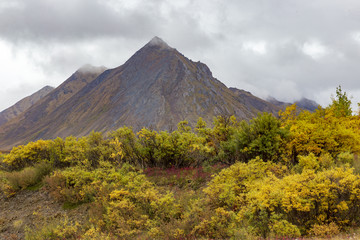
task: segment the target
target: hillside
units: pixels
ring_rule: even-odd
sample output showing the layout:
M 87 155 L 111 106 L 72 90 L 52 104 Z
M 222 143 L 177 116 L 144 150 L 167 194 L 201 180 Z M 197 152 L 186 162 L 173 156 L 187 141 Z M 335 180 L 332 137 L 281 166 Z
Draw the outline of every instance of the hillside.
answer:
M 33 94 L 22 99 L 12 106 L 0 112 L 0 125 L 2 125 L 9 121 L 11 119 L 16 117 L 28 109 L 38 101 L 44 97 L 54 89 L 55 88 L 48 86 L 46 86 L 41 89 Z
M 85 65 L 73 74 L 64 82 L 59 86 L 33 105 L 28 109 L 7 123 L 0 127 L 0 136 L 6 136 L 6 139 L 0 140 L 1 149 L 5 149 L 9 147 L 35 138 L 33 130 L 41 131 L 42 128 L 47 126 L 45 122 L 47 121 L 47 118 L 56 112 L 58 107 L 62 105 L 79 91 L 86 85 L 91 82 L 101 73 L 106 69 L 103 67 L 94 67 L 89 65 Z
M 47 139 L 72 135 L 77 136 L 84 136 L 94 130 L 106 132 L 116 129 L 124 125 L 131 126 L 137 131 L 143 126 L 161 130 L 170 130 L 175 129 L 177 122 L 187 119 L 192 127 L 200 116 L 206 121 L 211 123 L 214 117 L 220 115 L 234 115 L 240 119 L 251 119 L 259 112 L 265 111 L 276 113 L 279 108 L 256 97 L 248 94 L 236 94 L 213 76 L 209 68 L 201 62 L 193 62 L 171 47 L 158 37 L 154 37 L 151 41 L 134 54 L 125 64 L 113 69 L 109 69 L 99 75 L 94 74 L 83 81 L 76 75 L 81 71 L 78 71 L 63 84 L 57 88 L 47 97 L 10 123 L 0 128 L 0 149 L 9 148 L 17 144 L 42 138 Z M 73 82 L 77 91 L 69 90 L 65 87 Z

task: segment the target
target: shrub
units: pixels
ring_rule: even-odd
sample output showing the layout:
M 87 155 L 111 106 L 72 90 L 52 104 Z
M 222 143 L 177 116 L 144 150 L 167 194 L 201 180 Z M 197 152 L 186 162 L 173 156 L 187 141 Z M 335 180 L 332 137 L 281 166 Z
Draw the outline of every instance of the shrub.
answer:
M 209 220 L 205 219 L 193 228 L 192 234 L 196 237 L 205 237 L 211 239 L 226 239 L 234 235 L 234 231 L 237 229 L 236 217 L 235 213 L 231 211 L 227 211 L 222 208 L 215 209 L 215 213 Z
M 41 182 L 44 177 L 45 176 L 50 173 L 52 169 L 50 164 L 48 163 L 40 163 L 38 164 L 37 164 L 33 167 L 27 167 L 20 171 L 6 172 L 3 175 L 3 182 L 2 187 L 4 188 L 3 190 L 7 195 L 11 195 L 15 193 L 17 191 L 28 188 L 28 187 L 33 186 Z
M 91 202 L 92 210 L 92 222 L 94 226 L 110 232 L 116 236 L 122 238 L 134 238 L 144 233 L 156 235 L 156 233 L 161 235 L 165 233 L 158 232 L 159 226 L 170 221 L 172 219 L 180 218 L 181 212 L 179 207 L 171 193 L 162 194 L 156 189 L 152 183 L 147 180 L 145 175 L 139 172 L 134 168 L 129 165 L 123 165 L 120 169 L 114 168 L 111 164 L 104 162 L 100 162 L 100 167 L 94 170 L 90 170 L 78 167 L 57 171 L 51 176 L 46 179 L 47 187 L 51 194 L 60 200 L 74 203 Z
M 240 221 L 249 226 L 250 231 L 265 238 L 270 234 L 282 236 L 297 236 L 299 232 L 306 234 L 315 225 L 322 225 L 332 222 L 340 227 L 350 226 L 359 222 L 360 196 L 360 176 L 354 174 L 352 169 L 346 167 L 317 171 L 304 169 L 302 173 L 285 176 L 281 174 L 276 174 L 273 164 L 257 160 L 247 163 L 237 163 L 216 175 L 204 191 L 206 194 L 205 203 L 213 209 L 221 207 L 228 211 L 235 211 Z M 203 224 L 202 229 L 209 224 L 209 218 Z
M 337 157 L 337 158 L 340 164 L 350 164 L 352 165 L 354 161 L 354 154 L 353 154 L 349 152 L 344 152 L 340 153 Z
M 35 142 L 31 142 L 26 145 L 21 145 L 13 148 L 9 154 L 5 155 L 3 162 L 11 170 L 19 170 L 25 167 L 32 166 L 37 163 L 44 162 L 50 162 L 50 149 L 53 142 L 52 140 L 39 140 Z
M 275 221 L 271 224 L 270 229 L 271 233 L 276 237 L 289 237 L 293 238 L 300 237 L 301 235 L 300 231 L 297 226 L 290 223 L 286 220 L 282 220 L 278 221 Z
M 318 160 L 319 160 L 320 168 L 323 169 L 328 169 L 335 165 L 335 162 L 331 155 L 328 153 L 324 153 L 322 154 L 321 154 Z
M 245 208 L 243 218 L 254 218 L 254 214 L 260 211 L 266 212 L 269 220 L 275 214 L 283 216 L 280 220 L 285 220 L 299 228 L 303 234 L 307 233 L 315 224 L 322 225 L 328 222 L 333 222 L 340 226 L 349 226 L 359 220 L 358 216 L 360 204 L 360 176 L 354 175 L 352 169 L 335 168 L 316 173 L 312 170 L 304 171 L 300 174 L 289 175 L 281 179 L 271 176 L 255 182 L 246 196 L 249 203 Z
M 299 156 L 299 165 L 302 170 L 309 170 L 309 169 L 317 171 L 320 167 L 320 165 L 318 160 L 313 153 L 308 154 L 310 155 L 304 156 Z
M 25 240 L 29 240 L 58 239 L 79 239 L 79 235 L 81 234 L 81 228 L 79 222 L 69 221 L 67 217 L 66 217 L 59 221 L 45 222 L 43 226 L 41 226 L 34 228 L 30 228 L 26 227 L 25 232 Z
M 250 189 L 249 188 L 249 184 L 255 180 L 264 178 L 271 172 L 278 176 L 283 176 L 287 169 L 286 167 L 269 162 L 264 162 L 258 158 L 253 160 L 248 163 L 237 163 L 227 168 L 222 170 L 219 174 L 215 176 L 204 190 L 207 200 L 212 206 L 221 207 L 231 210 L 238 210 L 246 204 L 246 195 Z
M 250 121 L 250 123 L 242 122 L 239 129 L 234 135 L 234 140 L 237 152 L 240 158 L 238 160 L 246 162 L 256 157 L 259 157 L 265 161 L 278 161 L 281 157 L 283 146 L 288 136 L 288 132 L 286 128 L 281 128 L 279 120 L 269 113 L 259 113 L 257 117 Z
M 313 225 L 309 232 L 310 234 L 318 237 L 330 237 L 336 235 L 340 233 L 340 230 L 338 226 L 333 222 L 332 222 L 328 224 L 323 224 L 321 225 L 317 224 Z

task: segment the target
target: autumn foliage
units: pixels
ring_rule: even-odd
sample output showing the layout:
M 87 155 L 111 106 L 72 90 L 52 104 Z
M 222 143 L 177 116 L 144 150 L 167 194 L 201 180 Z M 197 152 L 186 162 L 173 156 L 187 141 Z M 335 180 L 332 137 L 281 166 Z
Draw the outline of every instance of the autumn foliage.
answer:
M 40 140 L 12 148 L 11 153 L 1 155 L 0 188 L 9 197 L 28 187 L 39 185 L 59 201 L 74 207 L 83 204 L 89 204 L 89 221 L 71 229 L 69 224 L 60 224 L 46 232 L 40 233 L 44 227 L 27 231 L 28 239 L 46 239 L 49 233 L 55 239 L 64 239 L 59 232 L 68 232 L 66 239 L 245 239 L 311 236 L 323 237 L 360 227 L 360 163 L 358 157 L 360 150 L 360 117 L 352 115 L 349 99 L 339 86 L 330 106 L 323 108 L 319 107 L 315 112 L 301 111 L 294 104 L 280 112 L 278 118 L 268 113 L 262 113 L 249 122 L 239 121 L 233 116 L 218 116 L 210 127 L 200 118 L 194 130 L 185 121 L 179 122 L 177 130 L 170 132 L 144 128 L 135 133 L 130 127 L 124 127 L 105 135 L 96 131 L 85 137 L 78 138 L 70 136 L 64 139 Z

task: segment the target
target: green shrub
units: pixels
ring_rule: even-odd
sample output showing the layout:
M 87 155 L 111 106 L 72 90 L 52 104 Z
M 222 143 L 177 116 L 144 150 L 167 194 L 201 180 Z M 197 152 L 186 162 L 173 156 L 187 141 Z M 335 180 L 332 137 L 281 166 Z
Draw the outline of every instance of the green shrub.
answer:
M 281 159 L 282 151 L 285 141 L 288 137 L 288 132 L 286 128 L 281 128 L 281 124 L 279 120 L 269 113 L 259 113 L 257 117 L 251 120 L 250 123 L 243 121 L 238 129 L 232 137 L 232 139 L 226 143 L 233 146 L 234 151 L 235 149 L 235 160 L 247 162 L 251 159 L 259 157 L 265 161 L 278 161 Z
M 344 152 L 340 153 L 337 157 L 340 164 L 350 164 L 352 165 L 354 161 L 354 154 L 353 154 L 349 152 Z

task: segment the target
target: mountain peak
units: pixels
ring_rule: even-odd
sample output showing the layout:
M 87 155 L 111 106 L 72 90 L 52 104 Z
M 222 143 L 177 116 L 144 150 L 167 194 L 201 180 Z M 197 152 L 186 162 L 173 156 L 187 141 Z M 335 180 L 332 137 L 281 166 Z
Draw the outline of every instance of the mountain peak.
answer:
M 107 71 L 107 68 L 103 66 L 98 66 L 100 67 L 93 66 L 89 64 L 86 64 L 84 65 L 78 69 L 79 72 L 84 73 L 99 73 L 99 74 L 105 71 L 106 69 Z
M 150 46 L 155 46 L 159 47 L 163 49 L 172 49 L 167 43 L 160 38 L 156 36 L 154 37 L 149 41 L 147 45 Z

